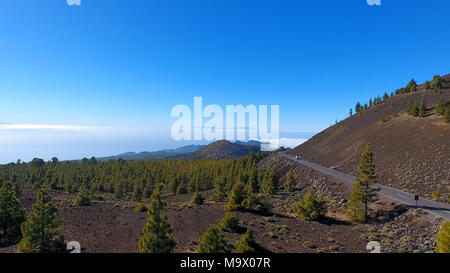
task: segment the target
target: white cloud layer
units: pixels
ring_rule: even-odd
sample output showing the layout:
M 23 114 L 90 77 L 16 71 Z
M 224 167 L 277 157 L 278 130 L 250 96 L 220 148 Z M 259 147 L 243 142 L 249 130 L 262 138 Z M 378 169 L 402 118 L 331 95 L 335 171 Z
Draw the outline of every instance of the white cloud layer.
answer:
M 75 125 L 58 125 L 38 124 L 0 124 L 0 130 L 43 130 L 66 131 L 75 131 L 80 132 L 84 131 L 93 132 L 101 131 L 107 129 L 106 127 L 85 126 Z

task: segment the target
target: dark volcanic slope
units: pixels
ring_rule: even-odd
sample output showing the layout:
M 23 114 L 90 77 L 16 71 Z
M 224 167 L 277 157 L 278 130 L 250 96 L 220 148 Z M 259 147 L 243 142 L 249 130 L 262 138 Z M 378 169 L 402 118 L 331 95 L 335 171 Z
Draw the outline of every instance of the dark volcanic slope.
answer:
M 429 91 L 425 92 L 420 85 L 417 92 L 408 94 L 397 95 L 359 114 L 353 116 L 321 132 L 303 144 L 295 148 L 291 153 L 299 155 L 308 160 L 329 167 L 334 167 L 342 171 L 356 175 L 360 155 L 365 145 L 371 142 L 380 183 L 402 189 L 431 198 L 431 194 L 437 187 L 441 187 L 441 196 L 439 201 L 445 201 L 445 194 L 450 192 L 450 124 L 446 124 L 442 121 L 442 117 L 434 114 L 434 109 L 440 95 Z M 418 103 L 423 96 L 428 107 L 426 118 L 411 117 L 404 112 L 410 98 Z M 446 75 L 444 81 L 442 95 L 446 100 L 450 100 L 450 75 Z M 387 122 L 380 122 L 382 116 L 389 117 Z
M 208 145 L 197 152 L 195 154 L 201 158 L 213 159 L 217 159 L 237 157 L 244 156 L 251 152 L 251 151 L 256 152 L 260 151 L 260 147 L 256 145 L 246 145 L 234 143 L 225 140 L 221 140 Z
M 175 155 L 167 158 L 172 160 L 181 159 L 218 159 L 233 158 L 238 157 L 245 156 L 251 152 L 260 152 L 260 145 L 253 145 L 233 143 L 229 141 L 225 140 L 221 140 L 212 143 L 204 147 L 198 151 L 192 153 L 179 155 Z

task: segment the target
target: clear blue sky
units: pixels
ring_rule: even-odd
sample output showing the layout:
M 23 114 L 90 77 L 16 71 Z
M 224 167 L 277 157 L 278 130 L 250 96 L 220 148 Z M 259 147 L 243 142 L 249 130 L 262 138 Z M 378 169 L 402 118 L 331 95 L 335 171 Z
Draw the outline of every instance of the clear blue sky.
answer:
M 326 128 L 337 119 L 344 119 L 357 100 L 362 102 L 405 85 L 412 77 L 421 83 L 436 74 L 450 74 L 450 0 L 382 0 L 381 6 L 369 6 L 365 0 L 315 1 L 223 0 L 81 0 L 81 6 L 68 6 L 65 0 L 1 0 L 0 5 L 0 123 L 92 126 L 110 128 L 101 132 L 52 130 L 0 130 L 0 163 L 20 159 L 28 160 L 37 155 L 47 159 L 54 155 L 67 159 L 83 156 L 99 156 L 129 151 L 152 150 L 176 145 L 169 140 L 168 130 L 174 120 L 169 114 L 175 104 L 193 104 L 193 96 L 202 96 L 205 104 L 280 104 L 280 130 L 286 132 L 317 132 Z

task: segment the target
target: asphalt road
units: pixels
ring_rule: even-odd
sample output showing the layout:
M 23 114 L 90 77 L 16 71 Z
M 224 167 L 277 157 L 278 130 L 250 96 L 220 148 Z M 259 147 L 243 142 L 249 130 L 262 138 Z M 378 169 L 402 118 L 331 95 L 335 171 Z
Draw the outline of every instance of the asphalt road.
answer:
M 385 186 L 377 184 L 376 183 L 373 187 L 380 189 L 379 193 L 387 197 L 400 202 L 409 206 L 413 208 L 420 208 L 427 212 L 434 214 L 450 221 L 450 206 L 448 205 L 423 199 L 419 199 L 417 207 L 414 195 L 400 190 Z M 282 156 L 295 161 L 303 165 L 315 170 L 323 173 L 329 175 L 333 176 L 351 184 L 354 184 L 356 181 L 354 176 L 341 172 L 332 169 L 301 159 L 296 159 L 295 156 L 283 153 Z

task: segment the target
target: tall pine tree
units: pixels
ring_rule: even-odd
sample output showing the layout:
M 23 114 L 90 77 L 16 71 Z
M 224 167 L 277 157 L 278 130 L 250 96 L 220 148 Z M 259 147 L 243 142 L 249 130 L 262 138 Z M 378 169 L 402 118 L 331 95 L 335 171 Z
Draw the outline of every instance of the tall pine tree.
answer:
M 295 177 L 293 172 L 291 168 L 286 175 L 286 180 L 284 184 L 284 189 L 286 192 L 290 192 L 294 191 L 295 187 Z
M 176 244 L 175 238 L 171 234 L 172 228 L 168 220 L 168 215 L 163 214 L 164 202 L 162 201 L 161 192 L 162 185 L 160 183 L 153 192 L 151 198 L 148 210 L 149 217 L 143 228 L 143 235 L 139 241 L 139 253 L 171 253 Z
M 242 203 L 247 197 L 245 186 L 242 182 L 238 181 L 234 185 L 228 197 L 228 202 L 225 206 L 224 208 L 226 211 L 230 211 L 237 210 L 241 208 L 242 208 Z
M 364 213 L 364 208 L 361 201 L 362 199 L 362 195 L 361 184 L 357 181 L 353 186 L 351 195 L 347 204 L 344 211 L 348 218 L 353 221 L 360 222 L 365 222 L 366 220 Z
M 447 107 L 447 109 L 445 111 L 443 120 L 445 121 L 443 122 L 450 123 L 450 107 Z
M 375 169 L 375 165 L 373 161 L 373 154 L 371 150 L 370 142 L 366 147 L 361 156 L 360 162 L 358 166 L 358 175 L 356 178 L 357 183 L 354 186 L 352 194 L 347 209 L 347 214 L 350 216 L 359 215 L 360 206 L 362 206 L 363 216 L 365 217 L 357 217 L 351 218 L 358 221 L 365 222 L 369 215 L 370 210 L 369 208 L 371 203 L 373 203 L 376 199 L 376 192 L 377 190 L 372 187 L 376 180 Z
M 445 110 L 444 101 L 442 96 L 440 96 L 439 100 L 435 108 L 435 113 L 439 114 L 440 115 L 444 115 Z
M 261 189 L 262 193 L 269 194 L 274 194 L 278 187 L 278 179 L 276 175 L 274 167 L 271 167 L 267 169 L 266 174 L 261 184 Z
M 8 242 L 16 239 L 21 235 L 21 231 L 20 226 L 25 221 L 26 215 L 25 209 L 21 206 L 20 202 L 16 196 L 14 188 L 9 181 L 5 181 L 0 189 L 0 244 Z
M 28 217 L 27 221 L 23 223 L 21 229 L 22 229 L 23 237 L 18 246 L 18 251 L 23 253 L 38 252 L 45 253 L 56 252 L 60 250 L 64 247 L 64 237 L 62 234 L 63 229 L 61 220 L 57 218 L 57 211 L 56 207 L 53 203 L 52 199 L 48 193 L 46 188 L 42 187 L 37 194 L 37 199 L 32 207 L 32 211 Z
M 423 98 L 420 102 L 418 113 L 418 116 L 422 118 L 425 117 L 425 113 L 426 107 L 424 99 Z

